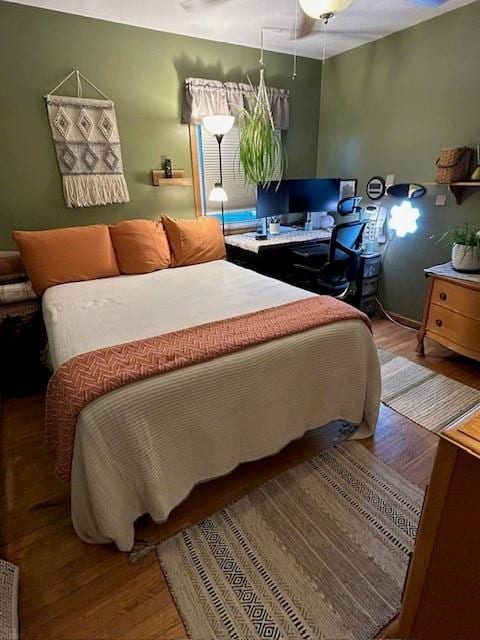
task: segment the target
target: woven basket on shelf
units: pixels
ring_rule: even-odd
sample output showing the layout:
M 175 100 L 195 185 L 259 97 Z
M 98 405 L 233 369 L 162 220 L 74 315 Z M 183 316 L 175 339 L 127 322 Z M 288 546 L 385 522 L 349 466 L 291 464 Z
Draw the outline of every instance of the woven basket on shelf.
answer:
M 437 168 L 436 177 L 436 182 L 441 184 L 459 182 L 469 179 L 469 172 L 472 150 L 470 147 L 461 147 L 459 148 L 445 148 L 441 150 L 440 156 L 436 163 Z

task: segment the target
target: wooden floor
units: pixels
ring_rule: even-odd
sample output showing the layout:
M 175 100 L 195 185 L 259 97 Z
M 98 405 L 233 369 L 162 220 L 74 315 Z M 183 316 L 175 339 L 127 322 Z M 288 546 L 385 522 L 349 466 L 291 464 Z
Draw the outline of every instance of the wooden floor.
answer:
M 49 453 L 45 450 L 42 439 L 43 397 L 5 400 L 3 408 L 4 471 L 6 486 L 6 514 L 0 555 L 21 566 L 20 613 L 22 640 L 105 639 L 151 639 L 172 640 L 185 637 L 184 629 L 154 554 L 148 556 L 138 564 L 131 565 L 126 556 L 111 546 L 85 545 L 73 532 L 69 515 L 69 496 L 65 485 L 52 477 Z M 161 527 L 145 522 L 136 535 L 151 540 L 158 540 L 233 501 L 251 488 L 287 468 L 309 457 L 329 444 L 320 430 L 292 444 L 279 454 L 266 460 L 242 466 L 228 477 L 198 487 L 184 504 L 175 511 L 168 525 Z M 376 436 L 362 443 L 376 456 L 416 484 L 425 488 L 428 480 L 438 437 L 383 406 Z M 379 319 L 374 324 L 376 342 L 381 347 L 416 361 L 469 385 L 480 388 L 480 367 L 470 361 L 450 354 L 438 347 L 427 345 L 427 357 L 423 359 L 415 354 L 415 333 Z

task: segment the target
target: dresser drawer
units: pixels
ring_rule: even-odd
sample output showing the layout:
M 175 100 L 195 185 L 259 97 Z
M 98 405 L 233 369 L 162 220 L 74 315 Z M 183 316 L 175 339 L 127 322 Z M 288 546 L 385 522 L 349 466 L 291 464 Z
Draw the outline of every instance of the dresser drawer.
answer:
M 456 311 L 471 318 L 480 320 L 480 287 L 478 290 L 459 285 L 439 279 L 435 279 L 433 286 L 431 302 L 435 304 L 450 310 Z
M 456 344 L 467 348 L 480 354 L 480 320 L 471 319 L 442 306 L 432 303 L 430 306 L 427 324 L 427 333 L 433 333 L 443 337 Z

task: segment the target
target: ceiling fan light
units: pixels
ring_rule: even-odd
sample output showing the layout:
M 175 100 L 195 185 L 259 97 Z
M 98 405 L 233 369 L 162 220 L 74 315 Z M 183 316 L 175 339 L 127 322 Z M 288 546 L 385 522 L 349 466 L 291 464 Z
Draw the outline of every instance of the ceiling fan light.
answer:
M 337 14 L 349 8 L 353 1 L 354 0 L 298 0 L 303 11 L 309 16 L 315 19 L 319 19 L 326 14 Z

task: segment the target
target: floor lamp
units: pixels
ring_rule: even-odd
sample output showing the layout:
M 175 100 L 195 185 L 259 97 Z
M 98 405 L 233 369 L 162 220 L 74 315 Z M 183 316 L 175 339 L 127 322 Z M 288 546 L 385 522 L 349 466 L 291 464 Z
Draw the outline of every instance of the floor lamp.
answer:
M 209 202 L 221 202 L 221 208 L 222 230 L 225 236 L 224 203 L 228 201 L 228 196 L 223 186 L 223 173 L 221 149 L 221 144 L 224 137 L 232 128 L 234 124 L 234 117 L 227 115 L 213 115 L 202 118 L 202 123 L 209 132 L 216 137 L 218 143 L 219 163 L 220 180 L 214 184 L 213 188 L 209 195 Z

